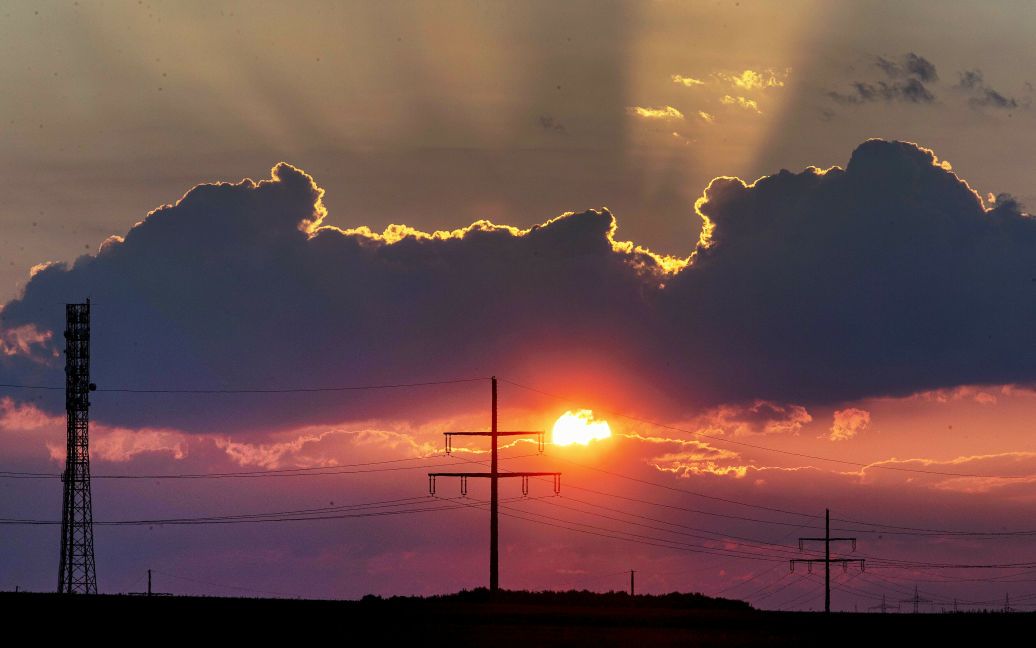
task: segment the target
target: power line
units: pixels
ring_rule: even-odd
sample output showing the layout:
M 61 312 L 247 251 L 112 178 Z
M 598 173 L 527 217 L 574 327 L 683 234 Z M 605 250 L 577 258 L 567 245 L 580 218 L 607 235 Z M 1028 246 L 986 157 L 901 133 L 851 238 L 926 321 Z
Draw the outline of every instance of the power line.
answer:
M 1007 475 L 991 475 L 947 472 L 907 468 L 864 463 L 774 448 L 718 436 L 665 424 L 651 420 L 611 411 L 598 409 L 602 413 L 610 416 L 617 417 L 660 428 L 710 439 L 717 442 L 731 444 L 796 457 L 868 468 L 943 476 L 977 478 L 1029 479 L 1029 476 Z M 514 386 L 564 402 L 576 404 L 575 400 L 502 378 L 500 380 Z
M 349 464 L 329 465 L 317 467 L 217 473 L 160 474 L 150 475 L 92 475 L 93 479 L 123 480 L 208 479 L 279 477 L 305 477 L 350 474 L 357 474 L 408 470 L 456 465 L 463 465 L 464 461 L 444 463 L 413 465 L 402 467 L 388 467 L 363 470 L 337 470 L 339 469 L 380 465 L 420 460 L 431 458 L 443 458 L 447 455 L 436 454 L 411 458 Z M 61 478 L 61 473 L 42 473 L 7 471 L 0 471 L 0 478 L 43 479 Z M 532 454 L 526 454 L 500 458 L 510 460 L 536 456 Z
M 97 387 L 96 392 L 112 393 L 157 394 L 272 394 L 357 391 L 422 387 L 475 382 L 490 379 L 487 377 L 473 377 L 432 381 L 386 384 L 374 384 L 320 387 L 264 388 L 226 388 L 192 389 L 157 388 L 153 389 L 124 387 Z M 2 383 L 0 388 L 12 389 L 57 391 L 64 390 L 64 386 L 33 385 Z

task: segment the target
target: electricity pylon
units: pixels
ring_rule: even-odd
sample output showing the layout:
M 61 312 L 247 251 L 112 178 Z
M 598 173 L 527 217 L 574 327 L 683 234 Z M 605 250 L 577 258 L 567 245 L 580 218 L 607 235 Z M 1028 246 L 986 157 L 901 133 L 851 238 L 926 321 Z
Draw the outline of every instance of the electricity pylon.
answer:
M 88 438 L 89 416 L 89 392 L 97 389 L 89 378 L 90 304 L 88 299 L 85 304 L 66 304 L 66 328 L 64 335 L 66 342 L 66 388 L 67 436 L 66 465 L 62 474 L 63 488 L 63 506 L 61 532 L 58 593 L 97 594 L 92 525 L 92 508 Z
M 917 586 L 915 584 L 915 589 L 914 596 L 909 599 L 904 599 L 900 600 L 900 603 L 913 603 L 913 613 L 916 614 L 919 612 L 919 603 L 932 603 L 933 601 L 926 599 L 921 598 L 919 594 Z
M 873 611 L 878 610 L 883 614 L 887 613 L 890 608 L 886 602 L 886 598 L 885 594 L 882 594 L 881 603 L 880 605 L 872 606 L 867 609 Z
M 790 568 L 793 573 L 796 563 L 805 563 L 812 574 L 812 564 L 817 563 L 823 563 L 825 567 L 825 613 L 830 613 L 830 564 L 839 563 L 843 566 L 843 570 L 847 570 L 849 563 L 858 562 L 862 571 L 865 567 L 864 559 L 831 559 L 830 554 L 830 542 L 843 541 L 851 542 L 853 552 L 856 548 L 857 538 L 831 538 L 830 533 L 830 522 L 829 509 L 825 509 L 825 536 L 821 538 L 799 538 L 799 550 L 802 551 L 804 543 L 808 541 L 825 542 L 825 554 L 823 558 L 798 559 L 790 559 Z
M 560 472 L 498 472 L 498 438 L 502 436 L 537 436 L 541 453 L 544 447 L 544 433 L 525 431 L 498 431 L 497 380 L 494 375 L 491 379 L 491 432 L 444 432 L 447 455 L 452 451 L 452 436 L 487 436 L 491 438 L 491 472 L 458 473 L 454 472 L 441 472 L 429 473 L 429 493 L 435 495 L 436 477 L 460 477 L 462 495 L 467 495 L 467 479 L 472 478 L 490 478 L 491 490 L 490 517 L 490 592 L 495 593 L 499 590 L 498 511 L 498 482 L 500 478 L 521 478 L 523 495 L 529 494 L 529 477 L 553 476 L 555 495 L 560 492 Z

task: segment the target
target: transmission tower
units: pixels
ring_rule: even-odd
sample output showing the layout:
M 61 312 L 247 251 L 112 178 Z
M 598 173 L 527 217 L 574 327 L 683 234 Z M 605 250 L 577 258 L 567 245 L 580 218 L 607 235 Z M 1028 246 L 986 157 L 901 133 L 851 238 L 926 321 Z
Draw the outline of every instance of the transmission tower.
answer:
M 915 591 L 913 597 L 909 599 L 904 599 L 900 600 L 900 603 L 913 603 L 913 613 L 916 614 L 919 612 L 919 604 L 924 603 L 928 604 L 934 602 L 928 599 L 924 599 L 920 597 L 918 589 L 915 584 Z
M 886 598 L 885 594 L 882 594 L 881 603 L 880 605 L 872 606 L 867 609 L 873 611 L 879 611 L 883 614 L 887 613 L 890 608 L 886 602 Z
M 799 550 L 803 551 L 804 543 L 809 541 L 824 542 L 825 546 L 825 554 L 823 558 L 796 559 L 790 560 L 790 568 L 793 573 L 796 563 L 805 563 L 812 574 L 812 567 L 814 563 L 823 563 L 825 568 L 825 613 L 830 613 L 830 564 L 835 563 L 840 563 L 845 571 L 850 563 L 858 562 L 862 571 L 865 567 L 864 559 L 831 559 L 830 554 L 830 543 L 843 541 L 851 542 L 853 552 L 856 548 L 857 538 L 831 538 L 830 533 L 830 522 L 829 509 L 825 509 L 825 536 L 821 538 L 799 538 Z
M 89 392 L 96 388 L 89 379 L 90 304 L 88 299 L 85 304 L 67 304 L 65 333 L 67 437 L 66 466 L 62 474 L 63 488 L 63 507 L 61 533 L 58 593 L 97 594 L 92 525 L 92 511 L 88 438 L 89 416 Z
M 467 495 L 467 479 L 472 478 L 489 478 L 491 487 L 490 522 L 490 592 L 494 593 L 499 590 L 498 513 L 498 482 L 500 478 L 521 478 L 523 495 L 529 494 L 529 477 L 553 476 L 555 495 L 560 492 L 560 472 L 498 472 L 498 438 L 504 436 L 537 436 L 539 443 L 539 449 L 542 453 L 544 446 L 544 433 L 524 431 L 498 431 L 497 380 L 495 376 L 491 378 L 491 432 L 444 432 L 447 455 L 452 452 L 452 437 L 457 436 L 487 436 L 491 438 L 491 471 L 466 473 L 446 472 L 428 473 L 430 494 L 436 494 L 436 477 L 460 477 L 462 495 Z

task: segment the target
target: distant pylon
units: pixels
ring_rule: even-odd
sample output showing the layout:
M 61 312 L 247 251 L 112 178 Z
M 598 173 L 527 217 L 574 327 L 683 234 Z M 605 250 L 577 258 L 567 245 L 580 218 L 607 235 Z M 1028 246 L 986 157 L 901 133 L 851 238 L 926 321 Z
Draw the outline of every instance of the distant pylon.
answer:
M 919 592 L 917 587 L 915 584 L 915 591 L 913 597 L 909 599 L 902 599 L 900 603 L 913 603 L 913 613 L 916 614 L 919 612 L 919 603 L 932 603 L 932 601 L 928 599 L 924 599 L 920 598 Z
M 89 380 L 90 302 L 82 304 L 66 304 L 65 354 L 67 433 L 66 466 L 62 474 L 63 488 L 63 507 L 61 532 L 58 593 L 97 594 L 92 525 L 92 508 L 89 461 L 88 426 L 89 392 L 97 388 Z
M 888 606 L 886 602 L 886 598 L 885 594 L 882 594 L 881 603 L 880 605 L 872 606 L 868 609 L 872 611 L 877 610 L 884 614 L 888 612 Z

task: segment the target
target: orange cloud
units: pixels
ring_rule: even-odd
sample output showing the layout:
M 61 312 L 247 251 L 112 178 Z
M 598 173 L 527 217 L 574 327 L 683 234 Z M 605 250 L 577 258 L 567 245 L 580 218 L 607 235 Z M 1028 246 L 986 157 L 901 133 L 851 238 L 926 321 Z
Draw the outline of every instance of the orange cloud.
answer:
M 832 441 L 843 441 L 851 439 L 855 437 L 869 426 L 872 417 L 868 411 L 856 408 L 848 408 L 835 411 L 833 415 L 833 422 L 828 439 Z
M 56 349 L 50 349 L 46 356 L 40 356 L 38 352 L 46 349 L 53 336 L 51 331 L 38 329 L 35 324 L 30 323 L 4 330 L 0 334 L 0 354 L 8 356 L 20 355 L 38 362 L 44 362 L 50 357 L 55 357 L 59 355 Z

